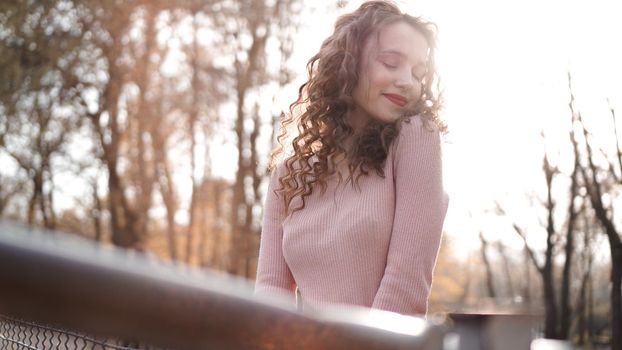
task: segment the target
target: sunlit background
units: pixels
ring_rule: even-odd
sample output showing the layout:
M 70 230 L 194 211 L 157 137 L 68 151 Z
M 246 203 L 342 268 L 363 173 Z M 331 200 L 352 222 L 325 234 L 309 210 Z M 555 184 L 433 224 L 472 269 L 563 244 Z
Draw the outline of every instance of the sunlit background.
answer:
M 438 25 L 440 41 L 439 61 L 441 77 L 445 87 L 445 109 L 442 116 L 448 123 L 450 132 L 446 137 L 444 167 L 445 185 L 450 197 L 450 208 L 445 226 L 448 235 L 455 239 L 457 253 L 463 257 L 470 251 L 479 247 L 478 231 L 483 229 L 491 239 L 502 239 L 514 247 L 521 246 L 522 240 L 505 224 L 496 225 L 482 217 L 482 212 L 495 209 L 495 201 L 503 201 L 512 206 L 517 218 L 527 215 L 533 209 L 523 199 L 533 192 L 543 195 L 544 179 L 541 170 L 543 153 L 546 147 L 553 154 L 561 152 L 559 161 L 571 165 L 568 133 L 570 124 L 568 72 L 572 73 L 579 107 L 595 132 L 607 135 L 602 144 L 611 148 L 614 138 L 610 132 L 613 127 L 607 100 L 614 109 L 622 104 L 622 46 L 619 42 L 622 24 L 618 19 L 622 6 L 614 1 L 587 2 L 583 1 L 528 1 L 518 2 L 496 1 L 398 1 L 402 8 L 410 14 L 431 20 Z M 334 21 L 339 14 L 356 9 L 362 1 L 349 1 L 344 10 L 318 14 L 322 21 L 303 21 L 294 56 L 299 62 L 301 83 L 305 60 L 318 50 L 322 40 L 330 34 Z M 295 98 L 295 89 L 290 89 L 289 101 Z M 544 246 L 544 240 L 534 240 L 534 245 Z M 546 143 L 540 135 L 541 131 L 546 133 Z
M 617 19 L 622 7 L 615 1 L 588 2 L 584 1 L 562 2 L 432 1 L 398 1 L 399 5 L 408 13 L 431 20 L 439 26 L 439 68 L 445 91 L 445 107 L 442 117 L 448 122 L 450 131 L 446 137 L 444 167 L 445 185 L 451 199 L 445 226 L 447 234 L 455 241 L 455 253 L 463 258 L 480 247 L 479 232 L 494 240 L 498 239 L 515 248 L 522 246 L 524 241 L 511 229 L 511 223 L 486 216 L 487 211 L 494 211 L 496 201 L 504 201 L 511 208 L 513 216 L 523 217 L 536 209 L 528 198 L 536 194 L 544 196 L 544 178 L 541 170 L 543 153 L 545 149 L 568 170 L 572 163 L 567 132 L 570 127 L 568 73 L 572 73 L 577 104 L 596 133 L 608 136 L 600 141 L 607 148 L 615 147 L 611 132 L 614 125 L 608 111 L 620 105 L 622 94 L 622 45 L 618 44 L 622 23 Z M 308 17 L 321 20 L 302 20 L 300 31 L 295 41 L 291 65 L 297 74 L 295 82 L 285 87 L 277 98 L 279 110 L 284 110 L 297 96 L 297 88 L 306 78 L 305 64 L 331 32 L 335 20 L 340 14 L 354 11 L 362 1 L 348 1 L 342 9 L 333 11 L 329 3 L 313 6 Z M 237 152 L 233 144 L 214 155 L 214 163 L 231 165 L 216 168 L 220 176 L 232 179 L 236 169 L 231 161 Z M 544 248 L 545 240 L 536 237 L 530 242 L 537 248 Z M 527 219 L 523 224 L 540 225 Z
M 72 232 L 108 243 L 146 250 L 163 257 L 254 278 L 263 204 L 267 183 L 264 171 L 280 113 L 296 99 L 298 88 L 306 79 L 305 64 L 331 32 L 336 17 L 357 8 L 362 1 L 285 1 L 280 13 L 274 12 L 273 1 L 176 2 L 151 4 L 99 5 L 57 0 L 38 6 L 0 6 L 0 72 L 3 76 L 0 110 L 0 201 L 3 217 Z M 569 197 L 574 155 L 570 134 L 572 129 L 584 148 L 583 127 L 587 130 L 608 219 L 621 231 L 620 201 L 622 162 L 617 150 L 621 127 L 613 115 L 622 108 L 622 46 L 620 42 L 622 5 L 615 1 L 429 1 L 396 1 L 406 12 L 436 22 L 439 34 L 439 66 L 446 104 L 441 116 L 450 126 L 444 145 L 444 183 L 450 202 L 431 300 L 431 311 L 498 309 L 542 310 L 547 301 L 540 270 L 547 262 L 547 185 L 543 168 L 545 154 L 550 169 L 556 169 L 551 186 L 553 232 L 550 264 L 556 269 L 550 282 L 560 287 L 569 281 L 560 274 L 566 260 Z M 590 204 L 586 182 L 578 179 L 577 208 L 583 208 L 577 224 L 569 294 L 573 304 L 590 285 L 591 311 L 596 318 L 588 333 L 577 325 L 590 307 L 571 311 L 571 332 L 575 337 L 608 335 L 611 256 L 608 237 Z M 581 148 L 580 164 L 590 175 L 586 150 Z M 574 112 L 581 115 L 582 123 L 572 121 L 570 81 L 572 86 Z M 121 185 L 112 185 L 110 173 L 114 166 Z M 255 57 L 252 48 L 265 36 Z M 115 222 L 112 210 L 120 210 Z M 238 216 L 230 207 L 237 204 Z

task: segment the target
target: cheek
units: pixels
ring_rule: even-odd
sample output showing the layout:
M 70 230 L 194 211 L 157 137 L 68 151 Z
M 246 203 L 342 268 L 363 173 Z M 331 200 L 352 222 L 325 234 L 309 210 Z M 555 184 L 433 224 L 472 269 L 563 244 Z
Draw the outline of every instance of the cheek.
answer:
M 376 90 L 380 90 L 385 88 L 390 85 L 392 80 L 391 76 L 377 67 L 370 69 L 369 74 L 370 87 Z

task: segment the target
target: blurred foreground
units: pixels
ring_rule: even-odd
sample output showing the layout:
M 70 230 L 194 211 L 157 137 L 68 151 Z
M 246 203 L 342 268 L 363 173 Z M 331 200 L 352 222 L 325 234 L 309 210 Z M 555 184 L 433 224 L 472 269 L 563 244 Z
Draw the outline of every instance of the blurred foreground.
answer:
M 230 348 L 263 349 L 283 348 L 314 349 L 526 349 L 533 340 L 541 335 L 541 318 L 525 315 L 454 314 L 445 319 L 433 318 L 426 320 L 378 310 L 350 307 L 311 312 L 303 312 L 277 298 L 266 300 L 253 297 L 251 282 L 235 277 L 182 265 L 169 264 L 140 253 L 102 246 L 92 242 L 58 233 L 0 221 L 0 253 L 3 257 L 0 273 L 3 287 L 0 291 L 0 342 L 4 348 L 21 349 L 71 349 L 76 348 L 155 349 L 163 348 L 180 349 Z

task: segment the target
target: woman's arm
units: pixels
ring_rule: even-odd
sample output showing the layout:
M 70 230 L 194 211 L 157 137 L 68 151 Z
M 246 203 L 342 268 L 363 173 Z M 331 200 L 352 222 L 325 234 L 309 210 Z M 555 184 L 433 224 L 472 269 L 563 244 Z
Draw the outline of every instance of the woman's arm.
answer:
M 282 175 L 280 174 L 280 166 L 275 168 L 272 172 L 264 206 L 264 213 L 256 278 L 255 287 L 255 295 L 285 296 L 293 302 L 295 299 L 295 282 L 284 258 L 282 250 L 283 234 L 282 221 L 285 211 L 282 198 L 275 194 L 274 190 L 278 188 L 278 177 Z
M 448 205 L 448 199 L 442 187 L 442 168 L 440 135 L 438 130 L 431 131 L 424 127 L 420 117 L 411 117 L 409 123 L 403 123 L 395 148 L 394 169 L 396 204 L 391 238 L 384 275 L 371 307 L 411 315 L 425 315 L 427 311 L 427 303 L 432 281 L 432 275 L 440 243 L 443 223 Z

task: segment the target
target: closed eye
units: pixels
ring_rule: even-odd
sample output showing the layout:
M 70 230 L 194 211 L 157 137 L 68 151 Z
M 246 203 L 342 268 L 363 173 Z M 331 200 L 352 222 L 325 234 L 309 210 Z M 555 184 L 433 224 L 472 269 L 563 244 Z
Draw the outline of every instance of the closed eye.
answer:
M 392 70 L 397 68 L 397 65 L 393 65 L 385 62 L 382 62 L 385 67 L 391 69 L 392 69 Z

